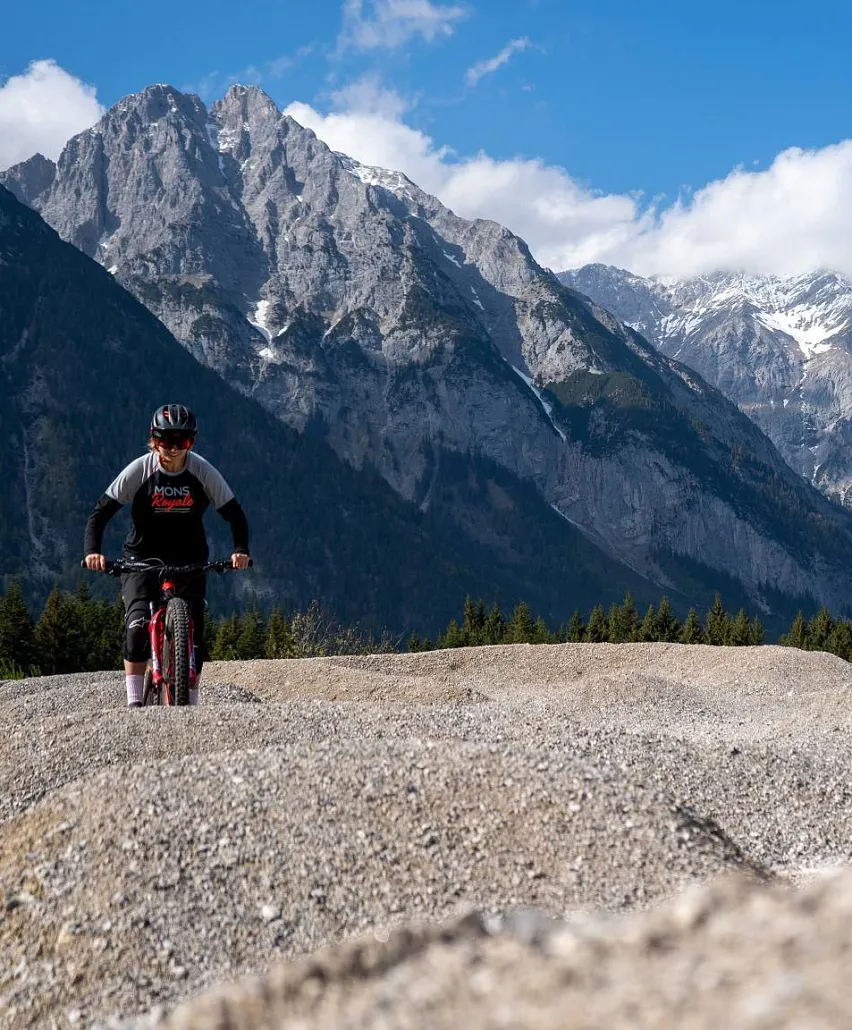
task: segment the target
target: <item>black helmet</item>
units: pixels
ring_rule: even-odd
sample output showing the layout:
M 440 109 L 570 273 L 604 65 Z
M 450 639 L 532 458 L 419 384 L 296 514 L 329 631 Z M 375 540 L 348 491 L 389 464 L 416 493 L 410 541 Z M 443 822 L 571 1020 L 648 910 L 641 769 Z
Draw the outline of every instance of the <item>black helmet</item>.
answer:
M 150 432 L 152 437 L 159 438 L 165 434 L 180 434 L 193 440 L 197 433 L 197 419 L 193 412 L 184 405 L 176 404 L 168 404 L 160 407 L 153 413 Z

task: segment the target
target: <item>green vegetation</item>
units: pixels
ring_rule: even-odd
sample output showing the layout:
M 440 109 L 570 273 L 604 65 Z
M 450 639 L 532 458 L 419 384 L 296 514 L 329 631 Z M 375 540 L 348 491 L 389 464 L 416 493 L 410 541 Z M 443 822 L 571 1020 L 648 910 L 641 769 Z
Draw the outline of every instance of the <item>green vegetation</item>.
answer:
M 290 659 L 346 654 L 374 654 L 502 644 L 665 642 L 725 646 L 751 646 L 765 643 L 765 630 L 759 619 L 750 617 L 742 607 L 731 617 L 718 594 L 702 619 L 692 607 L 682 622 L 677 618 L 666 595 L 640 615 L 628 591 L 622 603 L 592 608 L 586 621 L 578 610 L 567 623 L 553 630 L 522 601 L 507 618 L 497 605 L 466 599 L 461 620 L 452 619 L 434 641 L 413 632 L 407 642 L 386 632 L 377 635 L 357 625 L 345 625 L 315 602 L 302 610 L 286 613 L 279 607 L 265 612 L 256 604 L 243 611 L 215 618 L 208 614 L 205 624 L 205 660 Z M 120 597 L 110 601 L 91 596 L 84 585 L 72 594 L 53 588 L 36 620 L 32 616 L 17 583 L 11 583 L 0 600 L 0 679 L 122 668 L 124 610 Z M 835 618 L 823 607 L 808 621 L 801 611 L 778 643 L 807 650 L 827 651 L 852 662 L 852 622 Z
M 551 632 L 541 618 L 533 619 L 527 604 L 518 604 L 508 622 L 495 604 L 486 616 L 484 603 L 466 599 L 462 624 L 453 619 L 433 643 L 414 634 L 407 643 L 410 651 L 489 644 L 582 642 L 593 643 L 674 642 L 690 644 L 702 643 L 729 646 L 757 645 L 764 642 L 765 632 L 759 618 L 750 618 L 742 608 L 733 618 L 726 612 L 719 594 L 701 622 L 696 610 L 691 608 L 682 624 L 676 617 L 668 597 L 662 596 L 658 606 L 650 604 L 641 618 L 629 591 L 622 603 L 610 605 L 608 612 L 600 605 L 593 607 L 586 622 L 577 610 L 568 623 Z

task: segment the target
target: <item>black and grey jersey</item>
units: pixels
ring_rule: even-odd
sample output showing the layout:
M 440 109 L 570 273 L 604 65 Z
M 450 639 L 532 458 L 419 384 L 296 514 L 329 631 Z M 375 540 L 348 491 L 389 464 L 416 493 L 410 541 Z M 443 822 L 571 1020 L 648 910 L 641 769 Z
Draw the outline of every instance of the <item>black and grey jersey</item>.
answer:
M 122 506 L 131 505 L 132 527 L 125 541 L 123 553 L 126 558 L 159 558 L 170 564 L 189 563 L 207 560 L 208 548 L 202 517 L 210 504 L 231 525 L 235 552 L 248 553 L 248 529 L 245 516 L 231 489 L 218 471 L 200 455 L 190 450 L 183 471 L 171 474 L 161 467 L 158 454 L 151 451 L 131 462 L 106 489 L 93 510 L 87 523 L 84 542 L 85 554 L 100 553 L 104 529 L 107 523 Z

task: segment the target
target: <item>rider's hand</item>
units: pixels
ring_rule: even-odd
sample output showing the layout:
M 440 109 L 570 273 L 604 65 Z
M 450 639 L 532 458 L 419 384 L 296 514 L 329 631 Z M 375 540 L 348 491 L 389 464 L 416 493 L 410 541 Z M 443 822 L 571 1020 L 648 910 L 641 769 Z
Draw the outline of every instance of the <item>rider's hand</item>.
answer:
M 100 554 L 90 554 L 85 557 L 86 566 L 89 570 L 98 571 L 104 571 L 106 568 L 106 559 L 104 555 Z
M 234 553 L 231 557 L 233 569 L 246 569 L 249 565 L 249 556 L 242 553 Z

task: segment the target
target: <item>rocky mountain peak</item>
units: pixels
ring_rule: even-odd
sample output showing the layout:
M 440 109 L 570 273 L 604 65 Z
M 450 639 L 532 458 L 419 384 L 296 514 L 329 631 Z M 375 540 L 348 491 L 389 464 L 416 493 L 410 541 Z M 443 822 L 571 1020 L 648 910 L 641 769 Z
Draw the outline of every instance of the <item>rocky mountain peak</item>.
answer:
M 21 201 L 31 207 L 35 206 L 40 196 L 52 186 L 56 173 L 56 163 L 45 157 L 41 153 L 37 153 L 29 159 L 13 166 L 4 173 L 3 184 Z
M 165 120 L 174 122 L 185 120 L 196 126 L 203 125 L 206 115 L 206 108 L 200 98 L 193 94 L 186 94 L 169 85 L 158 84 L 147 87 L 138 93 L 127 96 L 111 107 L 92 131 L 97 132 L 121 131 L 129 124 L 134 122 L 146 126 L 152 126 Z
M 264 90 L 254 85 L 233 85 L 228 90 L 224 98 L 215 102 L 211 107 L 211 112 L 224 119 L 238 116 L 247 122 L 255 122 L 265 120 L 279 121 L 281 113 L 275 103 Z

